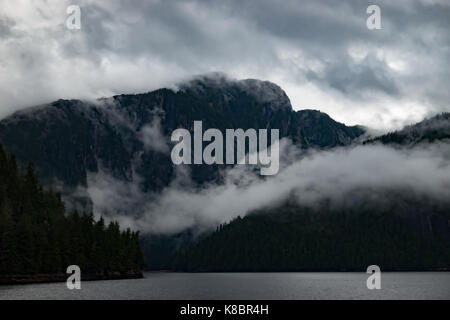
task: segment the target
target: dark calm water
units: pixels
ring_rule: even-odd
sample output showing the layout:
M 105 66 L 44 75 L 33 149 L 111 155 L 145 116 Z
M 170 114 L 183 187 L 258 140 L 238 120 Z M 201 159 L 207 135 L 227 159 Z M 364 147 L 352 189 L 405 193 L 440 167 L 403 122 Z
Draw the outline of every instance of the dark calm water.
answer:
M 68 290 L 65 283 L 42 284 L 11 286 L 0 286 L 0 299 L 229 299 L 233 300 L 256 299 L 450 299 L 450 272 L 436 273 L 432 272 L 416 273 L 387 273 L 382 273 L 381 284 L 381 290 L 368 290 L 366 286 L 367 274 L 363 273 L 201 273 L 197 274 L 181 273 L 145 273 L 145 279 L 83 282 L 81 290 Z

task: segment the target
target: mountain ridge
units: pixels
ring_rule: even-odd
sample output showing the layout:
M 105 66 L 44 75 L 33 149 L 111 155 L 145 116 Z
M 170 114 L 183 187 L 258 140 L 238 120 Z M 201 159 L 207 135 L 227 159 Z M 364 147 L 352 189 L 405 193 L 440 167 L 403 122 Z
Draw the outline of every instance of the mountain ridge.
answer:
M 417 123 L 409 125 L 400 130 L 398 130 L 366 140 L 363 144 L 383 143 L 381 144 L 414 145 L 423 142 L 428 142 L 441 141 L 450 139 L 450 113 L 445 113 L 445 112 L 425 119 Z
M 169 144 L 169 136 L 174 129 L 182 127 L 192 131 L 193 120 L 202 120 L 204 129 L 215 128 L 222 130 L 229 128 L 280 129 L 280 138 L 287 137 L 301 148 L 329 148 L 340 145 L 347 145 L 363 134 L 364 130 L 359 127 L 348 127 L 331 119 L 328 115 L 314 110 L 294 111 L 287 96 L 281 88 L 272 83 L 251 79 L 236 81 L 223 78 L 213 79 L 221 85 L 211 85 L 208 77 L 190 81 L 177 91 L 163 88 L 142 94 L 124 94 L 97 100 L 96 103 L 61 99 L 51 103 L 19 111 L 0 121 L 0 140 L 7 150 L 15 154 L 20 161 L 34 163 L 44 183 L 49 184 L 59 181 L 68 186 L 86 185 L 87 172 L 98 172 L 102 167 L 120 180 L 131 181 L 135 172 L 144 178 L 143 187 L 145 191 L 158 190 L 168 185 L 174 177 L 174 167 L 167 152 L 146 147 L 142 137 L 145 133 L 160 130 L 165 144 Z M 195 166 L 192 171 L 193 179 L 199 183 L 218 178 L 217 167 Z M 269 87 L 272 91 L 268 96 L 261 99 L 258 90 Z M 281 102 L 273 97 L 282 97 Z M 147 139 L 151 144 L 152 136 Z
M 141 94 L 124 94 L 99 99 L 94 102 L 61 99 L 46 105 L 42 105 L 19 111 L 0 121 L 0 140 L 8 151 L 15 154 L 20 162 L 32 161 L 40 174 L 41 180 L 47 185 L 62 184 L 70 196 L 77 187 L 88 185 L 88 173 L 105 172 L 121 182 L 138 182 L 141 192 L 157 194 L 172 183 L 178 176 L 170 157 L 170 135 L 176 128 L 186 128 L 192 132 L 194 120 L 202 120 L 204 129 L 213 128 L 224 130 L 229 128 L 280 129 L 280 138 L 288 138 L 296 148 L 304 150 L 323 150 L 360 144 L 366 129 L 359 126 L 347 126 L 334 120 L 326 113 L 310 109 L 294 111 L 287 96 L 281 88 L 274 84 L 252 79 L 236 81 L 221 78 L 213 83 L 200 78 L 175 90 L 164 88 Z M 147 264 L 150 269 L 169 268 L 169 258 L 176 251 L 195 240 L 196 236 L 187 231 L 172 236 L 144 236 L 143 245 Z M 190 181 L 198 186 L 206 185 L 210 182 L 221 182 L 221 173 L 218 166 L 197 165 L 190 167 Z M 172 265 L 175 269 L 196 270 L 202 266 L 188 267 L 179 255 L 178 262 Z M 428 220 L 428 216 L 415 221 L 405 221 L 414 225 Z M 266 97 L 258 93 L 265 88 L 270 92 Z M 375 143 L 367 140 L 361 144 Z M 355 223 L 365 223 L 356 218 Z M 399 231 L 393 227 L 392 232 Z

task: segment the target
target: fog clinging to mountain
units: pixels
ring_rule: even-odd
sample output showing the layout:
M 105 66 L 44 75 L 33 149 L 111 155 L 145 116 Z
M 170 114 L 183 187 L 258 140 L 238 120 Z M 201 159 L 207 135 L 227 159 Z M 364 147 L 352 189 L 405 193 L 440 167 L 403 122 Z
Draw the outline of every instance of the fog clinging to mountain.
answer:
M 240 166 L 222 171 L 225 178 L 225 184 L 209 184 L 200 189 L 189 185 L 189 168 L 179 167 L 178 178 L 159 195 L 143 193 L 139 187 L 139 177 L 132 183 L 119 181 L 104 172 L 89 174 L 87 192 L 94 204 L 94 211 L 98 215 L 107 213 L 105 217 L 118 220 L 122 226 L 136 228 L 144 233 L 161 234 L 170 234 L 189 229 L 206 230 L 258 209 L 275 206 L 288 199 L 295 200 L 300 206 L 315 207 L 325 200 L 336 208 L 363 201 L 365 196 L 375 199 L 380 207 L 390 199 L 384 199 L 387 190 L 427 197 L 438 203 L 448 203 L 450 198 L 450 144 L 440 143 L 431 145 L 423 144 L 410 149 L 398 149 L 381 145 L 370 145 L 339 148 L 327 151 L 311 151 L 303 154 L 287 140 L 283 139 L 281 144 L 280 157 L 281 168 L 278 175 L 263 180 L 247 166 Z

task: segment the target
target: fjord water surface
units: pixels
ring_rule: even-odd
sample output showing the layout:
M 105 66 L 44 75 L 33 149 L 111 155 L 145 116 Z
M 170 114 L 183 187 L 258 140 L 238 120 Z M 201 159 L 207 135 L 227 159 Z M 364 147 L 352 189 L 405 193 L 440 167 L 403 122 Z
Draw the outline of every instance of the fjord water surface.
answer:
M 146 273 L 144 279 L 111 280 L 107 281 L 82 281 L 82 290 L 68 290 L 65 283 L 36 284 L 9 286 L 0 286 L 0 299 L 156 299 L 160 300 L 171 299 L 221 299 L 241 300 L 264 299 L 414 299 L 450 299 L 450 272 L 385 272 L 381 274 L 381 290 L 369 290 L 366 285 L 366 281 L 369 275 L 364 273 L 345 273 L 340 273 Z

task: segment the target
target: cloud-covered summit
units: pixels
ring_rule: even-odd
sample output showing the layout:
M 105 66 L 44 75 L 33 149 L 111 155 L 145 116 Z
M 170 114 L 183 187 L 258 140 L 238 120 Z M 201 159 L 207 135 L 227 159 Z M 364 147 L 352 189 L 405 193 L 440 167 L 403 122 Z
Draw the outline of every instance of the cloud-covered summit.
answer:
M 116 94 L 144 92 L 173 85 L 194 75 L 217 71 L 222 71 L 237 79 L 256 78 L 274 82 L 286 91 L 295 109 L 313 108 L 322 110 L 341 122 L 366 125 L 379 129 L 395 128 L 422 120 L 426 116 L 449 110 L 450 54 L 450 2 L 444 0 L 378 1 L 381 11 L 382 30 L 368 30 L 366 25 L 368 1 L 295 0 L 227 1 L 212 0 L 162 1 L 157 0 L 125 2 L 120 0 L 32 1 L 16 1 L 0 0 L 0 118 L 18 109 L 63 98 L 97 98 Z M 81 30 L 68 30 L 65 25 L 67 7 L 74 4 L 81 7 Z
M 224 73 L 218 72 L 206 73 L 208 74 L 194 76 L 193 78 L 182 82 L 177 86 L 179 90 L 194 92 L 195 94 L 204 95 L 205 93 L 205 89 L 209 90 L 213 89 L 223 93 L 225 100 L 230 100 L 234 97 L 230 96 L 233 91 L 237 93 L 244 92 L 259 102 L 267 105 L 273 110 L 292 110 L 292 106 L 289 98 L 283 89 L 275 83 L 268 81 L 264 81 L 256 79 L 246 79 L 240 80 L 234 79 Z

